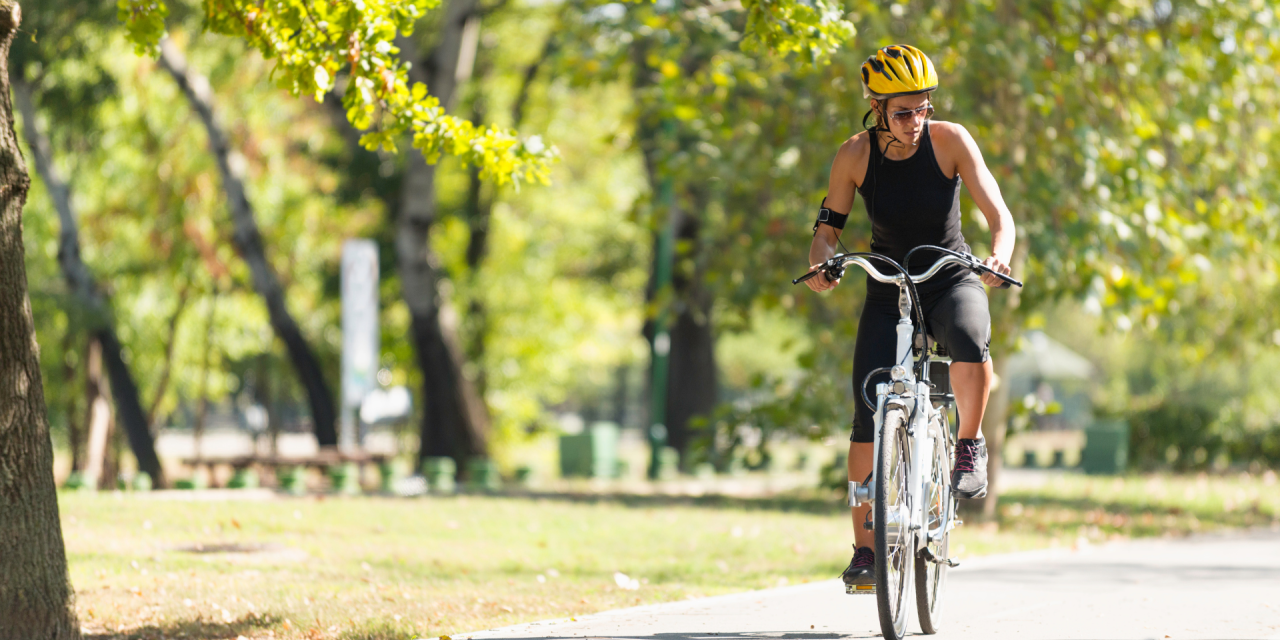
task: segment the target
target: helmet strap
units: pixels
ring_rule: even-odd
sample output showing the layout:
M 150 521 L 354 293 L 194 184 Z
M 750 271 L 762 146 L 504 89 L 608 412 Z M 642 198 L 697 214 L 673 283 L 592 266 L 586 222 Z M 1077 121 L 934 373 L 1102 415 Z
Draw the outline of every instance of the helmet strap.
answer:
M 887 100 L 882 100 L 876 99 L 878 109 L 874 108 L 868 110 L 864 115 L 862 121 L 864 129 L 873 133 L 872 142 L 878 145 L 878 139 L 874 134 L 877 132 L 883 132 L 888 142 L 886 146 L 886 150 L 896 144 L 906 149 L 906 145 L 895 136 L 887 125 Z M 874 111 L 877 115 L 877 120 L 874 127 L 867 124 L 868 120 Z M 880 156 L 882 164 L 886 156 L 882 151 Z

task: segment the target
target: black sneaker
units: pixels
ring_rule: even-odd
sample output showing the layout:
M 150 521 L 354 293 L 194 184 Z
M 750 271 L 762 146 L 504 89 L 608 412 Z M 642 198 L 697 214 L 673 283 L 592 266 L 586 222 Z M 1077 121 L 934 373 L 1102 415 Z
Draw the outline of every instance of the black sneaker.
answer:
M 850 586 L 859 585 L 875 585 L 875 551 L 868 547 L 855 548 L 855 553 L 850 564 L 842 574 L 842 579 L 845 584 Z
M 953 489 L 959 497 L 970 499 L 982 498 L 986 496 L 987 490 L 987 452 L 984 439 L 960 439 L 956 444 L 955 465 L 952 475 L 952 485 Z

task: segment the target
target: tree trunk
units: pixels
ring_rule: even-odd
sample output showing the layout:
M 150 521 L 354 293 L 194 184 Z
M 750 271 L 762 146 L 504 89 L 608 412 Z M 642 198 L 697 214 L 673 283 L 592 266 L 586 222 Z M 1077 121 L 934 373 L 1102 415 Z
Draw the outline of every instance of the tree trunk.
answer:
M 434 182 L 435 173 L 419 153 L 411 153 L 408 157 L 396 243 L 403 294 L 411 315 L 411 329 L 419 366 L 423 375 L 424 412 L 420 433 L 421 456 L 447 456 L 455 458 L 461 469 L 469 457 L 487 455 L 489 422 L 486 407 L 471 382 L 463 373 L 464 354 L 457 336 L 456 316 L 440 294 L 436 261 L 428 246 L 430 228 L 435 220 L 436 208 Z
M 464 373 L 465 356 L 458 337 L 456 313 L 439 291 L 438 260 L 429 247 L 430 230 L 437 218 L 436 167 L 427 164 L 421 153 L 415 151 L 408 154 L 397 218 L 396 246 L 403 297 L 410 311 L 413 342 L 423 379 L 424 412 L 420 429 L 420 457 L 447 456 L 454 458 L 462 470 L 468 457 L 488 455 L 489 419 L 487 408 L 472 382 Z M 396 40 L 406 60 L 422 60 L 411 69 L 412 80 L 426 84 L 446 108 L 453 104 L 458 84 L 471 73 L 467 59 L 474 60 L 474 52 L 463 51 L 475 47 L 475 14 L 478 7 L 476 0 L 452 0 L 448 6 L 437 47 L 425 59 L 418 55 L 416 44 L 411 38 L 401 37 Z
M 713 329 L 711 321 L 712 297 L 704 285 L 705 268 L 700 249 L 701 222 L 696 213 L 680 211 L 676 224 L 676 246 L 691 247 L 690 255 L 677 254 L 672 281 L 675 303 L 675 317 L 670 332 L 670 346 L 666 424 L 668 431 L 668 444 L 681 452 L 681 466 L 688 467 L 688 449 L 694 438 L 696 429 L 692 423 L 697 418 L 710 416 L 718 402 L 718 392 Z
M 73 608 L 52 469 L 53 459 L 35 329 L 27 289 L 21 214 L 31 184 L 17 140 L 10 96 L 8 57 L 11 44 L 20 22 L 21 8 L 11 0 L 0 0 L 0 640 L 79 638 L 79 629 Z
M 466 255 L 469 284 L 475 290 L 484 287 L 480 277 L 480 268 L 488 253 L 493 203 L 493 196 L 486 194 L 478 167 L 471 167 L 469 174 L 469 185 L 466 209 L 469 237 Z M 483 398 L 487 388 L 487 378 L 483 364 L 487 348 L 487 339 L 490 329 L 488 309 L 482 296 L 474 295 L 467 306 L 468 340 L 464 351 L 467 361 L 477 364 L 473 381 L 477 396 Z M 483 125 L 483 110 L 478 108 L 475 115 L 475 124 Z
M 108 384 L 102 374 L 102 349 L 100 340 L 95 336 L 91 336 L 87 344 L 85 360 L 85 378 L 87 449 L 87 459 L 84 471 L 86 485 L 101 488 L 103 479 L 106 475 L 106 466 L 108 439 L 111 429 L 111 408 L 106 396 Z
M 74 391 L 77 384 L 78 370 L 76 366 L 64 357 L 63 370 L 66 387 L 69 391 L 66 400 L 66 406 L 67 440 L 71 456 L 71 471 L 76 472 L 83 472 L 85 465 L 85 436 L 86 430 L 82 428 L 83 423 L 79 421 L 77 395 Z M 80 334 L 69 327 L 63 338 L 63 353 L 70 353 L 75 347 L 76 339 Z
M 57 170 L 52 157 L 52 147 L 46 135 L 39 130 L 30 88 L 21 78 L 13 83 L 14 96 L 24 120 L 24 130 L 35 159 L 36 168 L 44 180 L 59 216 L 60 224 L 58 262 L 67 286 L 76 299 L 88 312 L 93 328 L 91 332 L 101 344 L 119 423 L 123 425 L 140 471 L 147 472 L 156 487 L 164 487 L 164 475 L 157 456 L 149 424 L 138 394 L 138 387 L 122 354 L 122 348 L 114 327 L 114 320 L 107 300 L 81 256 L 76 217 L 71 203 L 69 186 Z
M 337 446 L 336 420 L 337 416 L 333 397 L 318 360 L 286 306 L 284 290 L 277 275 L 265 256 L 265 250 L 253 209 L 247 198 L 240 163 L 233 163 L 228 139 L 215 118 L 212 91 L 206 78 L 188 68 L 184 56 L 167 37 L 161 44 L 160 64 L 174 78 L 207 130 L 210 149 L 218 164 L 233 223 L 232 242 L 249 268 L 254 289 L 263 299 L 267 307 L 272 328 L 285 345 L 295 372 L 308 394 L 316 438 L 321 446 Z

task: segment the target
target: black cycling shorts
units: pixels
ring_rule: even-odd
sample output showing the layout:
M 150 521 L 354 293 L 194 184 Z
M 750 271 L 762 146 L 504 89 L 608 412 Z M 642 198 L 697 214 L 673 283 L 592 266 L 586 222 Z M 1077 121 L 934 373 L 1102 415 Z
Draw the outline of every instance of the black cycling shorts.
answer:
M 946 349 L 953 362 L 982 363 L 989 359 L 990 330 L 990 316 L 986 291 L 976 276 L 968 274 L 949 285 L 919 292 L 929 335 Z M 877 368 L 893 366 L 896 353 L 896 328 L 899 318 L 897 291 L 890 296 L 882 292 L 869 292 L 861 315 L 854 354 L 853 381 L 856 408 L 850 441 L 869 444 L 874 441 L 874 409 L 866 406 L 861 397 L 861 385 L 868 374 Z M 876 383 L 889 381 L 888 372 L 882 372 L 867 382 L 867 395 L 874 401 Z

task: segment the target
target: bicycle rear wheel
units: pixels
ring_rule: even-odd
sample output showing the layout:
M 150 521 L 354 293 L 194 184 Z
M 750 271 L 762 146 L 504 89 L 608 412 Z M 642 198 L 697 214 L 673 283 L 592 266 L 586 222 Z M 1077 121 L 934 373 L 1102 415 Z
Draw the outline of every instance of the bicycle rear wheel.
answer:
M 940 625 L 946 576 L 948 565 L 943 562 L 949 557 L 949 531 L 945 530 L 947 516 L 954 516 L 954 500 L 950 484 L 950 453 L 949 432 L 945 412 L 929 428 L 933 443 L 933 468 L 931 476 L 925 480 L 925 526 L 922 534 L 928 538 L 915 567 L 916 604 L 921 627 L 925 634 L 937 633 Z
M 899 640 L 905 636 L 911 601 L 911 585 L 916 552 L 914 534 L 910 529 L 909 478 L 909 441 L 906 431 L 906 411 L 900 408 L 893 408 L 886 411 L 882 426 L 879 455 L 876 461 L 876 499 L 874 505 L 874 528 L 876 544 L 876 589 L 878 609 L 884 640 Z

